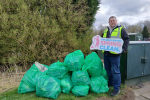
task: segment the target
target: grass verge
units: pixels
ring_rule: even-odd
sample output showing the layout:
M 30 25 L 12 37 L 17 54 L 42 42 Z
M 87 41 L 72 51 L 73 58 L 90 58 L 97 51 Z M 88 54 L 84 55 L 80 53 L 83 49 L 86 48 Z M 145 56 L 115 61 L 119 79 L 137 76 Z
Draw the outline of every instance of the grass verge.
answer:
M 120 94 L 114 97 L 111 97 L 110 94 L 113 89 L 113 87 L 110 87 L 110 90 L 106 93 L 102 93 L 98 94 L 90 92 L 89 93 L 87 96 L 83 97 L 77 97 L 73 94 L 72 93 L 66 94 L 60 93 L 57 99 L 55 100 L 102 100 L 101 98 L 105 97 L 105 100 L 119 100 L 119 98 L 120 98 L 127 92 L 124 90 L 128 90 L 127 89 L 125 85 L 121 85 L 121 87 Z M 41 97 L 36 96 L 36 92 L 27 93 L 23 94 L 18 94 L 18 88 L 15 88 L 11 90 L 0 94 L 0 100 L 52 100 L 52 99 Z

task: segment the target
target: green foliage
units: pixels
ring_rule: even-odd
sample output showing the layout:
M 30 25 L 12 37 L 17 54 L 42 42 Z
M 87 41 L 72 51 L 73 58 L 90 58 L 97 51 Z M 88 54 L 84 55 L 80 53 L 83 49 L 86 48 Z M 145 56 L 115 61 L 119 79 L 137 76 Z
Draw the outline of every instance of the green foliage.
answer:
M 88 30 L 92 25 L 95 20 L 94 16 L 95 16 L 96 13 L 99 8 L 100 0 L 66 0 L 57 2 L 59 1 L 57 0 L 56 4 L 55 5 L 53 0 L 33 0 L 31 1 L 27 0 L 25 1 L 29 6 L 30 10 L 34 11 L 34 9 L 38 8 L 38 9 L 41 13 L 42 16 L 47 16 L 57 19 L 56 22 L 58 22 L 60 24 L 61 21 L 59 20 L 63 17 L 61 16 L 64 15 L 66 20 L 72 19 L 71 20 L 73 19 L 71 18 L 76 18 L 78 21 L 78 16 L 82 15 L 81 14 L 81 13 L 85 15 L 81 17 L 85 18 L 83 19 L 85 20 L 79 20 L 83 22 L 81 23 L 76 24 L 77 29 L 74 30 L 75 32 L 85 34 L 86 30 Z M 64 12 L 60 7 L 60 4 L 63 8 L 65 8 Z M 71 6 L 66 5 L 66 2 L 71 4 Z M 61 12 L 60 14 L 56 13 L 61 9 Z M 81 37 L 81 34 L 75 34 L 79 37 Z M 76 14 L 75 17 L 72 13 L 77 13 Z M 65 24 L 67 23 L 62 23 L 62 25 Z M 51 9 L 51 8 L 55 8 L 55 9 Z M 60 8 L 60 9 L 56 9 L 58 8 Z M 52 11 L 53 13 L 50 12 Z M 71 14 L 70 11 L 72 12 Z M 64 20 L 64 18 L 62 19 Z M 66 21 L 62 21 L 64 22 Z M 89 27 L 86 27 L 87 26 Z
M 143 34 L 143 38 L 149 38 L 149 33 L 147 27 L 148 26 L 144 26 L 142 33 Z
M 93 26 L 92 25 L 95 20 L 95 18 L 94 17 L 96 13 L 99 8 L 99 6 L 97 5 L 99 5 L 101 0 L 88 0 L 89 10 L 89 14 L 87 15 L 88 19 L 89 19 L 87 23 L 88 23 L 89 26 Z
M 0 64 L 18 64 L 25 65 L 32 64 L 36 61 L 46 64 L 50 64 L 57 61 L 57 60 L 62 61 L 64 60 L 65 56 L 69 53 L 79 49 L 85 54 L 85 56 L 91 52 L 89 48 L 91 44 L 92 35 L 92 31 L 86 23 L 88 19 L 86 17 L 89 13 L 88 11 L 89 7 L 86 0 L 78 0 L 78 3 L 72 4 L 72 0 L 16 0 L 1 0 L 0 3 L 0 59 Z
M 99 8 L 99 6 L 97 5 L 99 5 L 101 0 L 85 0 L 87 1 L 86 5 L 88 6 L 88 10 L 87 8 L 88 13 L 86 15 L 86 21 L 87 25 L 91 27 L 93 23 L 95 20 L 94 16 L 95 16 L 96 13 Z M 75 4 L 81 1 L 79 0 L 72 0 L 73 2 L 73 4 Z

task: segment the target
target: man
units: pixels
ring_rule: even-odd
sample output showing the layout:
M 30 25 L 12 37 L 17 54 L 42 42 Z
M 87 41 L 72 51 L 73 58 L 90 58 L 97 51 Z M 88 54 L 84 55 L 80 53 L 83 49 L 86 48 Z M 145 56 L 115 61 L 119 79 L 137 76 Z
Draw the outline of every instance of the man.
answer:
M 111 92 L 111 96 L 115 96 L 120 92 L 119 88 L 121 84 L 121 79 L 120 70 L 119 66 L 120 68 L 120 60 L 121 53 L 122 53 L 126 52 L 127 48 L 129 44 L 129 37 L 126 31 L 122 26 L 118 26 L 117 24 L 117 20 L 115 16 L 111 16 L 109 19 L 109 28 L 108 26 L 106 30 L 105 28 L 103 35 L 101 36 L 104 38 L 119 38 L 123 40 L 124 42 L 123 46 L 122 47 L 122 51 L 120 54 L 114 53 L 116 52 L 106 51 L 102 51 L 104 54 L 104 65 L 107 72 L 108 77 L 109 81 L 108 82 L 108 86 L 113 86 L 114 88 L 115 89 Z

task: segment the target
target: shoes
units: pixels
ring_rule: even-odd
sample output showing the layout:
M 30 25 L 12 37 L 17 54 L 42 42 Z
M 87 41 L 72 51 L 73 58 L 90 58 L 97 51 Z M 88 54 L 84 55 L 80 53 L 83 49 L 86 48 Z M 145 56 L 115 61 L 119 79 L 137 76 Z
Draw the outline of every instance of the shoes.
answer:
M 120 90 L 118 91 L 113 90 L 111 94 L 111 96 L 115 96 L 119 94 L 117 93 L 120 93 Z

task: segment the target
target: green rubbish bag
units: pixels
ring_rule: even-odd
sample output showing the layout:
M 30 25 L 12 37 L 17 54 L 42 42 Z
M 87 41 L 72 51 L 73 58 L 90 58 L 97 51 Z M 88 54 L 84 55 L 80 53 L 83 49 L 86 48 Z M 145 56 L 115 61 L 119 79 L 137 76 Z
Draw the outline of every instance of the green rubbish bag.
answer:
M 93 52 L 87 56 L 86 57 L 84 63 L 83 67 L 82 65 L 82 70 L 87 70 L 89 74 L 89 76 L 94 77 L 96 77 L 101 76 L 103 69 L 103 64 L 101 60 L 95 52 Z
M 63 93 L 69 94 L 73 86 L 72 82 L 70 78 L 71 76 L 68 74 L 66 75 L 62 78 L 60 83 L 61 89 Z
M 65 57 L 64 62 L 65 66 L 67 67 L 69 71 L 76 71 L 80 70 L 84 62 L 84 55 L 81 50 L 76 50 L 78 51 L 75 51 L 71 53 L 70 53 Z
M 89 85 L 90 83 L 90 78 L 87 71 L 84 71 L 81 70 L 77 71 L 73 71 L 71 79 L 74 86 L 85 85 Z
M 89 91 L 89 86 L 87 85 L 81 85 L 79 86 L 74 86 L 72 90 L 72 93 L 77 96 L 87 96 Z
M 64 76 L 68 71 L 68 69 L 64 66 L 63 62 L 58 62 L 60 61 L 56 62 L 52 64 L 48 67 L 47 75 L 49 75 L 51 77 L 55 77 L 60 78 L 64 77 Z
M 36 66 L 34 63 L 31 67 L 25 74 L 20 82 L 20 84 L 18 88 L 18 93 L 23 93 L 32 92 L 36 90 L 36 84 L 37 80 L 40 76 L 45 75 L 47 70 L 45 72 L 41 72 Z
M 103 69 L 102 75 L 108 82 L 108 76 L 106 71 L 104 67 Z
M 101 93 L 108 92 L 109 88 L 108 87 L 108 83 L 106 79 L 102 76 L 98 76 L 100 77 L 91 77 L 90 91 L 91 91 L 95 93 Z
M 60 79 L 59 79 L 55 77 L 50 77 L 47 75 L 43 75 L 45 76 L 41 76 L 38 80 L 36 86 L 36 95 L 40 97 L 46 97 L 50 98 L 55 99 L 57 98 L 61 91 L 60 83 Z

